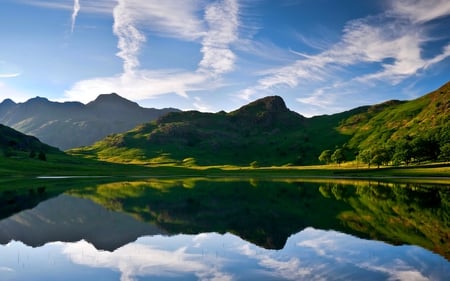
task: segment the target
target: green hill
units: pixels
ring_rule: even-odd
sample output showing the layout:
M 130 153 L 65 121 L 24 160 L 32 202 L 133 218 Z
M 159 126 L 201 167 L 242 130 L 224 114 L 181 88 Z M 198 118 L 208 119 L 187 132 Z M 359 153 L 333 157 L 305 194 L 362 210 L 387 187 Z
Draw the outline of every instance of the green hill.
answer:
M 347 160 L 355 159 L 358 154 L 362 157 L 366 153 L 379 158 L 365 160 L 379 164 L 380 158 L 385 162 L 391 162 L 396 155 L 396 162 L 408 163 L 414 161 L 436 160 L 445 154 L 445 150 L 450 148 L 450 83 L 435 91 L 412 101 L 390 101 L 377 105 L 360 107 L 352 110 L 336 114 L 306 118 L 288 109 L 281 97 L 273 96 L 260 99 L 231 112 L 205 113 L 194 111 L 169 113 L 155 121 L 141 125 L 126 133 L 110 135 L 92 146 L 71 150 L 71 153 L 114 162 L 145 163 L 175 163 L 189 165 L 254 165 L 258 166 L 285 165 L 305 165 L 318 163 L 318 157 L 323 150 L 334 150 L 341 147 Z M 412 154 L 401 158 L 403 142 L 412 147 Z M 384 158 L 377 157 L 381 150 L 386 154 Z
M 19 132 L 9 127 L 0 124 L 0 146 L 1 152 L 0 157 L 18 157 L 22 155 L 28 155 L 30 158 L 39 157 L 43 160 L 46 153 L 62 153 L 58 149 L 42 143 L 35 137 L 26 135 Z
M 155 163 L 174 162 L 183 162 L 196 163 L 202 165 L 229 164 L 247 165 L 255 161 L 262 165 L 280 165 L 297 161 L 307 148 L 305 141 L 307 137 L 304 117 L 288 109 L 281 98 L 275 96 L 261 99 L 230 113 L 221 112 L 217 113 L 203 113 L 195 111 L 169 113 L 156 121 L 142 125 L 124 134 L 111 135 L 92 146 L 70 151 L 74 153 L 81 153 L 85 155 L 95 155 L 102 160 L 125 162 L 151 162 Z
M 374 155 L 381 153 L 387 154 L 387 159 L 398 162 L 406 162 L 430 160 L 438 160 L 439 157 L 449 161 L 450 145 L 450 82 L 437 90 L 414 100 L 406 102 L 394 101 L 389 101 L 381 104 L 368 107 L 366 111 L 349 117 L 341 121 L 338 127 L 338 132 L 351 136 L 347 144 L 349 148 L 360 152 L 364 158 L 364 153 L 370 153 Z

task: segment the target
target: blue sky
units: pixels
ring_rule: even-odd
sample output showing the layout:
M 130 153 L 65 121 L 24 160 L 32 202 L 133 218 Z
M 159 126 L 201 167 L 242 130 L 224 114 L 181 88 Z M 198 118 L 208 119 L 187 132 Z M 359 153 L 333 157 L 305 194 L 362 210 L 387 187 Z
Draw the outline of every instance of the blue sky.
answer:
M 215 112 L 233 110 L 255 99 L 270 95 L 281 95 L 289 108 L 306 116 L 334 113 L 391 99 L 412 99 L 433 90 L 450 80 L 450 1 L 444 0 L 167 0 L 2 0 L 0 12 L 0 99 L 10 98 L 19 103 L 38 95 L 56 101 L 92 101 L 100 94 L 115 92 L 146 107 L 173 107 Z

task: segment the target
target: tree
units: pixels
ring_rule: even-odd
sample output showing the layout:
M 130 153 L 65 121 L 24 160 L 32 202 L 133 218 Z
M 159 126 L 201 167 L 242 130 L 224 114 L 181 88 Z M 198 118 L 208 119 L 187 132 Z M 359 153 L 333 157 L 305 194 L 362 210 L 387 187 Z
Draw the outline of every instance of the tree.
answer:
M 432 160 L 437 160 L 440 151 L 439 147 L 439 143 L 434 137 L 431 133 L 429 134 L 430 135 L 415 137 L 411 143 L 413 153 L 413 157 L 420 163 L 421 161 Z
M 40 160 L 45 161 L 47 160 L 45 153 L 41 151 L 38 156 L 39 161 Z
M 372 153 L 371 149 L 367 149 L 365 150 L 364 150 L 359 153 L 359 157 L 361 160 L 363 162 L 368 164 L 368 168 L 370 168 L 371 163 L 372 159 Z
M 440 151 L 439 158 L 444 161 L 450 161 L 450 143 L 445 143 L 447 144 L 442 145 L 440 149 Z
M 387 164 L 391 159 L 391 157 L 389 153 L 389 150 L 383 147 L 378 147 L 374 149 L 373 149 L 372 153 L 371 157 L 372 156 L 371 162 L 377 165 L 378 169 L 382 164 Z
M 414 155 L 413 148 L 410 143 L 410 142 L 404 139 L 400 140 L 399 140 L 395 147 L 394 156 L 393 154 L 393 159 L 392 159 L 394 163 L 400 163 L 404 162 L 407 166 L 412 160 Z
M 320 155 L 318 159 L 320 160 L 318 161 L 325 162 L 327 164 L 329 164 L 331 160 L 332 152 L 331 150 L 324 150 Z
M 340 166 L 340 165 L 344 160 L 345 162 L 345 156 L 342 148 L 337 148 L 331 156 L 331 160 L 332 160 Z

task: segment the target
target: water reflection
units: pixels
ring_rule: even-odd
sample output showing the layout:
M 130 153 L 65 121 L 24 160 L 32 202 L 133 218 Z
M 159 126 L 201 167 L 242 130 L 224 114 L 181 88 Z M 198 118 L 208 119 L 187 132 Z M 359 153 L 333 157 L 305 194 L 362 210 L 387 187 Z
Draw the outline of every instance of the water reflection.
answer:
M 57 241 L 68 242 L 76 242 L 84 239 L 90 242 L 98 249 L 107 250 L 112 251 L 144 235 L 165 234 L 165 231 L 150 223 L 143 223 L 126 214 L 109 210 L 89 200 L 62 194 L 45 202 L 30 210 L 27 210 L 14 215 L 7 219 L 0 221 L 0 243 L 5 244 L 12 240 L 21 241 L 27 245 L 34 247 L 41 246 L 49 242 Z
M 416 246 L 394 247 L 381 242 L 369 241 L 333 231 L 327 231 L 308 228 L 288 238 L 285 248 L 279 250 L 268 250 L 249 243 L 232 234 L 203 233 L 198 235 L 154 236 L 143 237 L 134 242 L 121 247 L 112 252 L 98 250 L 93 246 L 85 241 L 73 243 L 52 243 L 36 250 L 15 242 L 0 247 L 2 254 L 0 271 L 2 275 L 2 280 L 27 280 L 31 276 L 36 280 L 60 280 L 62 271 L 73 280 L 119 280 L 123 281 L 140 280 L 406 280 L 446 280 L 450 273 L 450 264 L 441 257 Z
M 35 280 L 34 274 L 43 275 L 39 280 L 60 280 L 62 275 L 67 280 L 146 280 L 155 277 L 159 280 L 356 280 L 364 279 L 377 280 L 446 280 L 450 273 L 450 191 L 447 184 L 373 182 L 366 181 L 297 179 L 291 180 L 215 179 L 190 178 L 186 179 L 153 179 L 115 182 L 104 178 L 102 183 L 64 179 L 34 183 L 26 182 L 23 188 L 0 187 L 0 218 L 0 245 L 0 270 L 1 280 Z M 68 271 L 72 279 L 66 278 Z

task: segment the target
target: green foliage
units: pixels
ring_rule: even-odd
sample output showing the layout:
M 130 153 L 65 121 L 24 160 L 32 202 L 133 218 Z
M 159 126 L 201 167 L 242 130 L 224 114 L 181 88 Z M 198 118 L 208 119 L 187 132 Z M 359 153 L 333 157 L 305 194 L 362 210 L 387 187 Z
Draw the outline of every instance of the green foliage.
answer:
M 327 164 L 329 164 L 331 160 L 332 152 L 331 150 L 324 150 L 320 155 L 318 159 L 320 159 L 318 160 Z
M 38 159 L 42 161 L 47 161 L 47 158 L 45 153 L 41 151 L 38 156 Z
M 450 161 L 450 143 L 445 143 L 447 144 L 442 145 L 440 149 L 440 151 L 439 158 L 444 161 Z
M 333 153 L 331 156 L 331 160 L 338 164 L 339 165 L 346 159 L 345 157 L 344 150 L 341 148 L 337 148 Z
M 371 163 L 372 164 L 376 164 L 379 169 L 380 165 L 387 165 L 392 159 L 392 150 L 388 148 L 384 147 L 374 147 L 376 148 L 371 148 L 361 151 L 359 156 L 361 160 L 365 163 L 367 163 L 370 168 Z

